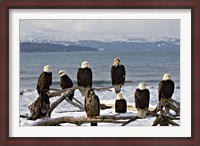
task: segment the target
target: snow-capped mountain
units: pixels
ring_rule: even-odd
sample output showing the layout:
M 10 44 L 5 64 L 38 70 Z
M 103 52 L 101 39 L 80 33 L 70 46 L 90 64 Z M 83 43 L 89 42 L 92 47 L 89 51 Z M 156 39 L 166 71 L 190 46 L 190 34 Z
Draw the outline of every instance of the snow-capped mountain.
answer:
M 132 49 L 144 50 L 167 49 L 179 49 L 180 47 L 180 39 L 176 38 L 161 37 L 159 38 L 136 38 L 122 37 L 120 38 L 109 40 L 102 40 L 100 37 L 99 40 L 92 39 L 94 40 L 88 40 L 68 41 L 64 40 L 60 41 L 54 40 L 50 40 L 46 39 L 40 40 L 35 39 L 27 41 L 20 41 L 20 46 L 21 52 L 35 52 L 37 47 L 37 52 L 49 52 L 51 49 L 51 52 L 62 51 L 73 51 L 74 48 L 74 51 L 94 51 L 101 50 L 99 51 L 114 49 L 118 50 L 123 49 L 129 50 Z

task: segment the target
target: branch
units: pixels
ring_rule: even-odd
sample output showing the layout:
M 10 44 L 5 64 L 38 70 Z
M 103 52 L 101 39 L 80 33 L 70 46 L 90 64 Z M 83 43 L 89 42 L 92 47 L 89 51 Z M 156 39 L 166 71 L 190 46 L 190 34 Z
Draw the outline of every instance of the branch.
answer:
M 170 125 L 175 126 L 180 126 L 178 124 L 173 121 L 169 118 L 167 120 Z
M 60 96 L 60 98 L 51 104 L 50 108 L 47 112 L 47 115 L 45 116 L 50 117 L 52 112 L 62 101 L 66 99 L 66 97 L 67 97 L 72 94 L 72 92 L 75 90 L 71 89 L 74 87 L 68 89 L 66 90 L 67 89 L 63 89 L 67 91 L 66 92 Z M 57 93 L 59 92 L 59 94 L 60 94 L 59 90 Z M 76 89 L 76 87 L 73 88 Z
M 73 87 L 61 90 L 57 89 L 59 90 L 55 89 L 50 89 L 55 91 L 56 92 L 50 93 L 48 95 L 49 98 L 56 96 L 60 96 L 60 98 L 56 101 L 52 103 L 50 109 L 48 111 L 46 116 L 49 117 L 50 117 L 52 112 L 64 99 L 72 94 L 72 92 L 73 92 L 77 89 L 83 89 L 84 87 L 75 86 Z M 82 110 L 84 109 L 83 106 L 81 106 L 68 100 L 67 100 L 68 102 L 77 107 L 81 109 Z M 96 90 L 110 90 L 108 89 L 113 88 L 113 86 L 111 87 L 95 88 L 92 89 Z M 133 81 L 126 81 L 123 83 L 128 83 Z M 77 99 L 74 100 L 78 101 Z M 80 101 L 79 102 L 80 104 Z
M 49 94 L 49 96 L 48 94 L 49 98 L 56 96 L 60 96 L 61 94 L 62 93 L 67 91 L 68 90 L 73 90 L 73 91 L 77 89 L 84 89 L 84 87 L 77 86 L 73 86 L 73 87 L 65 89 L 61 89 L 63 90 L 59 89 L 51 88 L 50 90 L 55 92 Z M 92 89 L 97 90 L 101 90 L 99 91 L 104 90 L 112 91 L 109 89 L 116 87 L 114 86 L 110 86 L 106 87 L 92 87 Z M 132 81 L 128 80 L 129 81 L 125 81 L 123 84 L 119 84 L 119 85 L 123 85 L 128 83 L 132 83 Z
M 163 113 L 165 111 L 161 109 L 164 107 L 165 107 L 172 110 L 176 113 L 176 116 L 180 116 L 180 103 L 172 99 L 170 99 L 166 102 L 159 102 L 156 107 L 154 111 L 152 111 L 156 113 L 162 110 Z M 167 113 L 164 114 L 168 114 L 168 112 L 166 111 Z
M 74 97 L 73 96 L 73 100 L 77 102 L 82 108 L 83 106 L 82 102 L 81 102 L 77 99 Z
M 102 119 L 107 119 L 120 120 L 125 120 L 130 119 L 134 116 L 117 116 L 118 114 L 117 115 L 109 116 L 106 115 L 102 116 L 98 116 L 95 118 Z
M 63 93 L 68 91 L 69 90 L 76 91 L 74 90 L 81 89 L 85 89 L 85 87 L 75 86 L 74 86 L 70 88 L 62 89 L 63 90 L 59 89 L 52 88 L 49 90 L 54 92 L 48 94 L 48 96 L 49 98 L 57 96 L 59 96 Z M 98 90 L 109 90 L 109 92 L 112 87 L 113 89 L 113 86 L 109 86 L 111 87 L 105 87 L 93 88 L 91 89 Z M 88 89 L 90 89 L 89 87 Z
M 46 116 L 49 117 L 50 117 L 52 112 L 62 101 L 66 99 L 66 101 L 82 110 L 84 110 L 84 108 L 81 102 L 79 101 L 75 98 L 74 99 L 77 103 L 71 101 L 67 99 L 66 98 L 72 94 L 76 89 L 84 89 L 82 88 L 86 89 L 84 87 L 74 86 L 74 87 L 61 90 L 59 89 L 50 89 L 54 91 L 56 92 L 54 92 L 48 93 L 48 97 L 51 98 L 51 97 L 60 96 L 60 98 L 51 104 L 51 105 L 48 111 L 47 112 Z M 38 113 L 37 111 L 36 115 L 35 113 L 32 112 L 36 110 L 36 109 L 30 109 L 31 113 L 33 113 L 31 116 L 31 117 L 35 117 L 32 119 L 36 119 L 40 117 L 40 107 L 34 107 L 37 108 Z M 40 96 L 37 98 L 39 99 L 42 97 Z M 97 89 L 101 89 L 103 88 L 99 88 Z M 41 105 L 39 104 L 35 106 Z
M 154 122 L 152 126 L 158 126 L 156 125 L 160 124 L 160 126 L 169 126 L 169 124 L 175 126 L 180 126 L 178 124 L 171 120 L 176 120 L 173 118 L 171 118 L 167 116 L 161 115 L 159 115 L 154 121 Z
M 75 86 L 70 88 L 59 90 L 61 89 L 49 89 L 54 91 L 56 92 L 49 93 L 48 96 L 49 98 L 57 96 L 60 96 L 63 92 L 67 92 L 69 90 L 72 92 L 76 90 L 77 89 L 79 89 L 83 87 Z
M 167 126 L 171 125 L 175 126 L 179 126 L 178 124 L 171 120 L 181 119 L 179 118 L 175 118 L 176 116 L 180 116 L 180 103 L 172 99 L 168 99 L 170 100 L 167 100 L 167 102 L 161 102 L 157 104 L 156 109 L 151 113 L 156 113 L 154 114 L 158 117 L 154 120 L 154 122 L 152 126 L 158 126 L 156 125 L 160 124 L 160 126 Z M 169 111 L 169 109 L 170 109 L 176 112 L 176 115 L 172 115 Z M 168 114 L 174 116 L 172 117 L 166 116 L 168 115 Z M 160 111 L 160 113 L 158 116 L 157 112 Z M 162 108 L 165 107 L 165 109 Z
M 124 126 L 132 122 L 133 121 L 138 120 L 136 119 L 140 119 L 140 117 L 136 116 L 134 117 L 133 117 L 129 120 L 128 121 L 123 123 L 121 126 Z
M 95 123 L 93 122 L 100 123 L 104 122 L 109 123 L 124 123 L 123 121 L 119 121 L 111 118 L 109 117 L 107 118 L 104 116 L 100 118 L 100 116 L 99 116 L 95 118 L 87 118 L 83 117 L 77 118 L 70 116 L 64 116 L 66 117 L 52 118 L 47 118 L 41 121 L 37 121 L 30 125 L 35 126 L 49 126 L 58 125 L 64 123 L 70 123 L 75 124 L 79 126 L 84 123 Z M 121 117 L 122 119 L 124 118 L 122 117 Z
M 83 106 L 74 102 L 70 100 L 66 97 L 65 100 L 69 103 L 76 107 L 77 107 L 81 110 L 84 111 L 85 110 Z M 73 97 L 73 99 L 74 99 L 74 98 Z M 76 98 L 76 100 L 77 100 L 77 99 Z
M 103 110 L 112 108 L 112 106 L 108 106 L 104 104 L 100 104 L 100 109 Z M 68 111 L 62 111 L 56 113 L 59 113 L 72 112 L 81 112 L 85 111 L 85 109 L 81 109 L 79 110 L 75 110 L 71 111 L 67 110 Z M 66 99 L 67 99 L 67 98 L 66 97 Z M 73 102 L 73 104 L 74 104 L 74 103 Z

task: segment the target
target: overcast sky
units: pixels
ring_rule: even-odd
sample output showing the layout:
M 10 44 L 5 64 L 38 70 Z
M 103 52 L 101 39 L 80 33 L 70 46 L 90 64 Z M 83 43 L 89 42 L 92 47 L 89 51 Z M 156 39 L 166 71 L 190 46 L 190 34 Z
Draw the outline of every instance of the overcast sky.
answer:
M 42 40 L 46 39 L 57 40 L 74 41 L 88 39 L 96 39 L 100 38 L 109 39 L 114 39 L 122 37 L 133 37 L 131 36 L 139 37 L 143 36 L 148 37 L 171 37 L 180 38 L 180 20 L 20 20 L 20 40 L 24 41 L 29 40 L 38 39 Z

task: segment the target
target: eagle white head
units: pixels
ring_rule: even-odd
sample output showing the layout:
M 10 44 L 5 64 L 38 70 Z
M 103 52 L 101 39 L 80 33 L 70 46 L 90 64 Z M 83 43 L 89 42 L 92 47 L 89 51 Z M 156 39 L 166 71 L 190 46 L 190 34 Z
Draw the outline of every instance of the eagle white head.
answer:
M 47 73 L 51 72 L 50 67 L 51 66 L 48 65 L 44 66 L 44 70 L 42 71 L 47 72 L 49 72 Z
M 59 73 L 60 78 L 61 77 L 66 74 L 64 70 L 60 70 Z
M 89 98 L 93 96 L 94 94 L 95 96 L 95 93 L 93 89 L 89 89 L 87 92 L 87 98 Z
M 163 76 L 163 80 L 167 81 L 165 80 L 171 80 L 171 75 L 169 73 L 165 73 Z
M 81 67 L 82 68 L 84 68 L 89 67 L 89 63 L 87 61 L 83 61 Z
M 122 93 L 118 93 L 117 96 L 117 100 L 124 99 L 123 96 L 123 94 Z
M 145 82 L 141 82 L 140 84 L 139 82 L 138 88 L 141 90 L 147 89 L 147 84 Z
M 115 58 L 114 61 L 113 65 L 118 66 L 116 65 L 120 65 L 120 59 L 119 58 Z

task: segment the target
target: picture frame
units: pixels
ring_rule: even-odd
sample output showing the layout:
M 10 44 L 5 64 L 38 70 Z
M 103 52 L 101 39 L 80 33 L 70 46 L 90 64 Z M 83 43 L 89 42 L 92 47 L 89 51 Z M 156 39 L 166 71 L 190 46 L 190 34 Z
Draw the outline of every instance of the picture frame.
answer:
M 1 145 L 19 145 L 23 144 L 46 145 L 54 145 L 58 144 L 65 145 L 67 144 L 72 145 L 83 145 L 83 143 L 86 145 L 128 145 L 172 145 L 192 145 L 196 146 L 200 144 L 199 135 L 199 127 L 200 129 L 199 120 L 199 98 L 198 100 L 199 92 L 199 83 L 198 85 L 199 77 L 199 34 L 199 0 L 185 0 L 181 2 L 177 0 L 173 1 L 166 1 L 168 0 L 160 1 L 123 1 L 119 0 L 115 1 L 95 0 L 97 1 L 88 0 L 84 1 L 78 0 L 73 1 L 69 0 L 65 1 L 58 1 L 54 0 L 48 1 L 40 1 L 34 0 L 24 1 L 6 0 L 1 2 L 1 37 L 2 35 L 1 44 L 1 99 L 2 103 L 1 110 Z M 192 117 L 191 121 L 192 125 L 192 135 L 190 138 L 186 137 L 72 137 L 68 138 L 54 137 L 50 138 L 46 137 L 9 137 L 9 133 L 10 129 L 9 124 L 9 84 L 9 70 L 10 72 L 9 65 L 9 12 L 12 9 L 191 9 L 192 13 L 192 35 L 191 33 L 192 39 L 192 57 L 191 64 L 192 68 L 191 72 L 192 76 L 191 80 L 192 98 Z

